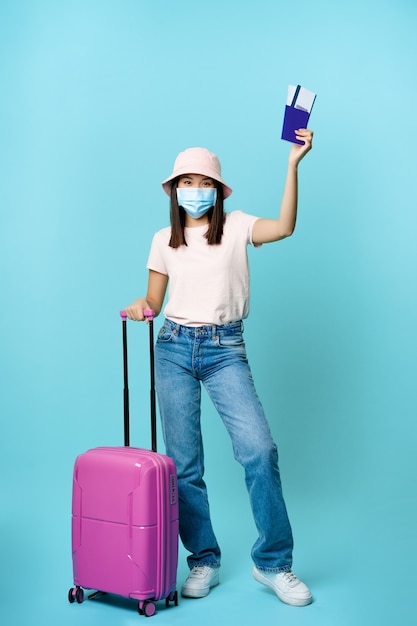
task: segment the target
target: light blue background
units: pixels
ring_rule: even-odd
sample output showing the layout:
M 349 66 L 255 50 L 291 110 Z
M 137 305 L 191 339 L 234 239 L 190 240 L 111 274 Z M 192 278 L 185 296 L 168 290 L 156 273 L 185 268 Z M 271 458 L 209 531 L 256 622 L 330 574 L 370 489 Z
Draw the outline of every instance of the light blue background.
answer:
M 251 579 L 250 549 L 255 536 L 240 468 L 233 462 L 229 441 L 212 407 L 204 400 L 207 473 L 214 521 L 224 554 L 222 585 L 204 601 L 182 601 L 179 609 L 158 610 L 159 624 L 211 623 L 222 620 L 247 625 L 257 622 L 325 626 L 413 623 L 416 579 L 416 266 L 416 190 L 417 6 L 414 0 L 282 1 L 278 0 L 190 2 L 123 0 L 2 0 L 0 6 L 0 102 L 1 408 L 1 614 L 11 623 L 44 623 L 48 617 L 61 624 L 137 624 L 135 604 L 121 601 L 70 606 L 65 598 L 72 579 L 70 536 L 71 476 L 74 456 L 92 446 L 121 443 L 122 393 L 121 334 L 118 310 L 146 291 L 146 260 L 153 231 L 168 224 L 168 202 L 160 187 L 180 149 L 202 144 L 221 156 L 224 177 L 235 191 L 225 206 L 272 218 L 278 212 L 289 146 L 279 139 L 288 83 L 299 83 L 319 93 L 310 123 L 315 132 L 314 149 L 300 165 L 300 220 L 294 238 L 250 252 L 252 271 L 252 309 L 246 324 L 246 339 L 255 379 L 280 449 L 284 488 L 296 539 L 294 570 L 311 586 L 316 602 L 305 610 L 285 606 Z M 147 328 L 130 325 L 132 440 L 138 445 L 149 446 Z M 180 552 L 179 585 L 186 574 L 185 553 Z

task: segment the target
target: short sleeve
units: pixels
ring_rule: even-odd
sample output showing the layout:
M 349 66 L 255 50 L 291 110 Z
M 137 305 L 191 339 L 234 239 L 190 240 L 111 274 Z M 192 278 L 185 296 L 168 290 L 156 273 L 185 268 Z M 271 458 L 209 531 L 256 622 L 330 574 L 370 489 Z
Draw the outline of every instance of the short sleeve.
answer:
M 170 229 L 164 229 L 164 231 L 160 231 L 155 234 L 152 241 L 147 263 L 146 266 L 148 269 L 152 270 L 168 276 L 168 272 L 164 250 L 168 244 L 166 233 L 165 231 Z
M 253 244 L 253 229 L 255 222 L 260 218 L 258 217 L 238 210 L 230 213 L 230 218 L 234 220 L 240 229 L 245 231 L 245 234 L 247 243 L 257 248 L 262 246 L 262 244 Z

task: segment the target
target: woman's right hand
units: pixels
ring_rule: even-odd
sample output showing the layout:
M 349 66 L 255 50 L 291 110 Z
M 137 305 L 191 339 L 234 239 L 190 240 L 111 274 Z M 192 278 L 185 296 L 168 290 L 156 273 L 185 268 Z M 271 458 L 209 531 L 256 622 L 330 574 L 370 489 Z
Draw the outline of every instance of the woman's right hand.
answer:
M 148 304 L 145 298 L 139 298 L 130 305 L 125 308 L 125 311 L 129 319 L 135 321 L 144 321 L 145 317 L 143 313 L 144 310 L 153 308 Z

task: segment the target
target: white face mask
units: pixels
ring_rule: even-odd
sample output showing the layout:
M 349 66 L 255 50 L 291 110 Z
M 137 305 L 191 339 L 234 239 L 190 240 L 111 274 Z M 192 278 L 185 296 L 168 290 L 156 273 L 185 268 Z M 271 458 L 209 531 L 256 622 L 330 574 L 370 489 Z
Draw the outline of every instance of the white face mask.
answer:
M 190 217 L 197 219 L 206 214 L 215 204 L 217 196 L 217 188 L 186 188 L 177 188 L 177 198 L 179 206 L 183 207 Z

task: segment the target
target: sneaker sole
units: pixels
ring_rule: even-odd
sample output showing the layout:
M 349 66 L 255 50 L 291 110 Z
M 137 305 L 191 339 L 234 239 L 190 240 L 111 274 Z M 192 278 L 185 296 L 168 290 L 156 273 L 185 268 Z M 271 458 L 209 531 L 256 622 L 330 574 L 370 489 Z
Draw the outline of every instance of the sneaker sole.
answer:
M 311 595 L 306 598 L 292 598 L 283 593 L 274 586 L 268 578 L 264 576 L 254 567 L 252 573 L 255 580 L 261 584 L 271 589 L 278 597 L 281 601 L 287 604 L 294 606 L 306 606 L 312 603 L 312 597 Z

